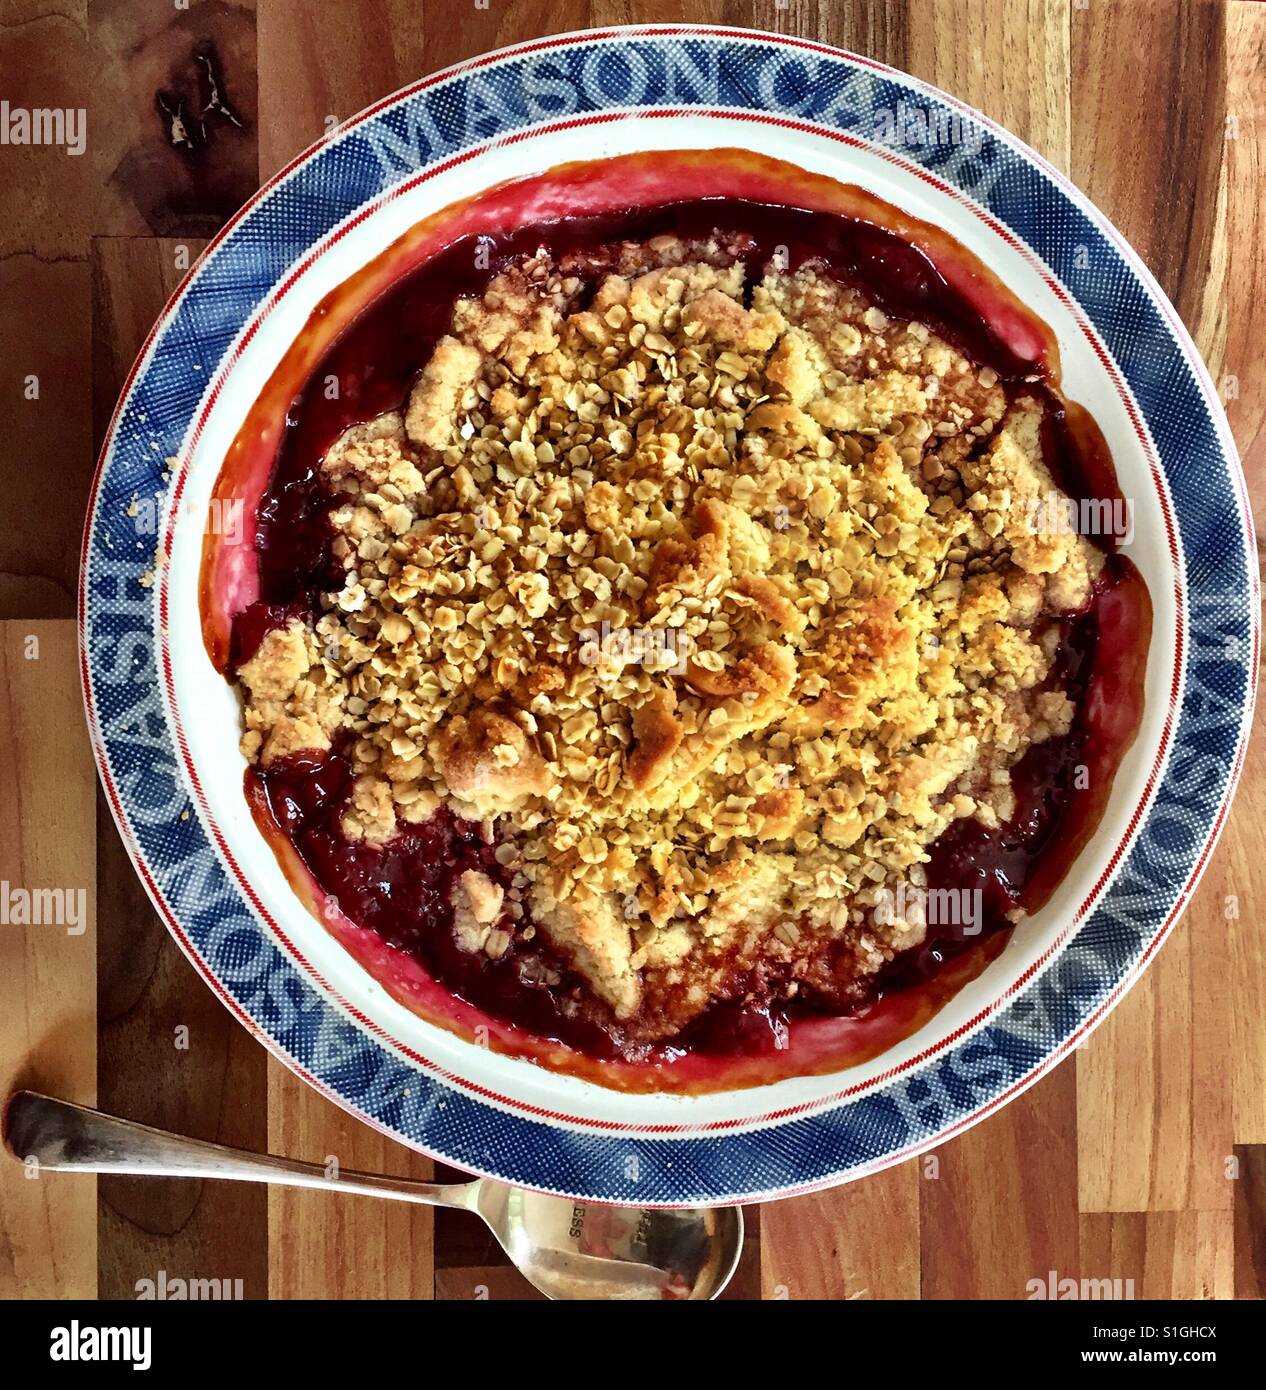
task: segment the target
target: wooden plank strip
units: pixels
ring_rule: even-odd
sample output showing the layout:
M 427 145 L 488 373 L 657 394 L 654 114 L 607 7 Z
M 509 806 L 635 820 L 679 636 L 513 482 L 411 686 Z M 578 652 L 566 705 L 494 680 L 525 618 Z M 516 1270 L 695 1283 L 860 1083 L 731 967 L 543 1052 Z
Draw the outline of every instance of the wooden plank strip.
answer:
M 6 406 L 2 424 L 4 456 L 10 463 L 5 472 L 5 525 L 0 528 L 0 616 L 74 618 L 79 543 L 92 473 L 91 428 L 86 372 L 89 357 L 90 275 L 87 261 L 15 250 L 0 254 L 0 313 L 6 325 L 6 348 L 0 359 L 0 386 Z M 40 522 L 36 524 L 8 524 L 9 517 Z M 8 330 L 18 324 L 22 330 L 8 340 Z
M 436 1270 L 435 1281 L 435 1298 L 446 1301 L 545 1301 L 545 1296 L 534 1288 L 519 1272 L 506 1262 L 483 1266 L 454 1266 Z
M 155 937 L 148 929 L 131 936 L 124 947 L 135 952 L 130 970 L 116 970 L 101 994 L 99 1090 L 103 1107 L 146 1123 L 236 1147 L 261 1150 L 265 1143 L 262 1049 L 217 1000 L 167 936 Z M 252 1184 L 110 1177 L 100 1179 L 99 1248 L 101 1297 L 134 1298 L 140 1281 L 160 1278 L 241 1280 L 245 1298 L 264 1298 L 267 1288 L 265 1190 Z M 114 879 L 103 899 L 103 915 L 127 898 Z M 112 946 L 123 944 L 126 931 L 110 932 Z M 107 1004 L 120 1012 L 104 1015 Z
M 343 62 L 339 56 L 362 45 L 364 18 L 353 6 L 310 5 L 300 0 L 266 0 L 259 8 L 257 23 L 257 53 L 261 126 L 257 169 L 262 182 L 333 127 L 373 101 L 430 70 L 424 56 L 424 18 L 418 6 L 389 3 L 376 7 L 375 22 L 392 40 L 377 47 L 378 58 L 373 65 Z
M 1232 1144 L 1232 1073 L 1226 1066 L 1232 1022 L 1231 935 L 1215 882 L 1218 866 L 1231 862 L 1224 847 L 1204 888 L 1145 977 L 1098 1032 L 1079 1066 L 1080 1202 L 1083 1212 L 1228 1210 L 1233 1193 L 1222 1172 Z M 1222 136 L 1226 46 L 1217 8 L 1162 5 L 1155 6 L 1155 23 L 1137 27 L 1112 6 L 1074 14 L 1075 101 L 1092 103 L 1088 138 L 1074 162 L 1074 176 L 1098 199 L 1147 260 L 1196 335 L 1216 357 L 1227 330 L 1220 298 L 1205 289 L 1225 274 L 1225 179 Z M 1134 98 L 1160 81 L 1170 95 L 1164 107 L 1143 112 Z M 1198 84 L 1193 63 L 1197 53 L 1206 64 Z
M 1182 0 L 1150 0 L 1143 23 L 1137 5 L 1095 3 L 1072 10 L 1071 108 L 1076 114 L 1076 136 L 1070 170 L 1074 182 L 1113 220 L 1157 277 L 1189 327 L 1197 334 L 1217 236 L 1217 191 L 1222 153 L 1226 75 L 1223 5 Z
M 435 1289 L 432 1209 L 369 1198 L 274 1187 L 268 1193 L 270 1298 L 322 1298 L 431 1299 Z M 332 1171 L 357 1170 L 430 1180 L 430 1161 L 375 1131 L 328 1100 L 274 1059 L 269 1058 L 268 1110 L 270 1151 L 324 1165 Z
M 919 1246 L 920 1223 L 919 1208 L 921 1161 L 917 1159 L 828 1191 L 771 1203 L 762 1211 L 760 1255 L 763 1297 L 773 1299 L 916 1299 L 920 1291 Z
M 1232 1132 L 1236 1142 L 1266 1146 L 1266 972 L 1266 942 L 1262 930 L 1262 904 L 1266 903 L 1266 864 L 1261 853 L 1261 827 L 1266 821 L 1266 737 L 1259 713 L 1233 811 L 1226 828 L 1216 864 L 1220 872 L 1201 892 L 1200 903 L 1208 900 L 1210 919 L 1229 935 L 1228 969 L 1229 975 L 1230 1045 L 1222 1057 L 1232 1095 Z M 1265 509 L 1258 526 L 1266 523 Z
M 744 1223 L 744 1237 L 743 1250 L 732 1281 L 721 1297 L 727 1301 L 754 1301 L 762 1298 L 763 1292 L 761 1254 L 765 1214 L 769 1208 L 756 1204 L 748 1204 L 743 1207 Z
M 1083 1212 L 1177 1211 L 1185 1209 L 1228 1210 L 1234 1194 L 1223 1173 L 1232 1142 L 1229 1075 L 1223 1063 L 1229 1046 L 1229 997 L 1225 926 L 1214 895 L 1205 892 L 1191 908 L 1141 979 L 1093 1036 L 1078 1058 L 1079 1206 Z
M 1234 1296 L 1238 1299 L 1266 1299 L 1266 1145 L 1254 1144 L 1237 1147 L 1235 1152 L 1236 1166 L 1234 1217 Z
M 0 783 L 6 791 L 0 816 L 0 973 L 7 1006 L 0 1012 L 0 1097 L 27 1086 L 90 1105 L 95 1102 L 96 912 L 94 797 L 95 775 L 78 692 L 76 633 L 72 621 L 0 623 Z M 0 1298 L 94 1297 L 97 1291 L 96 1190 L 94 1179 L 27 1170 L 7 1160 L 0 1162 Z M 58 899 L 30 898 L 42 890 L 57 890 Z
M 352 5 L 312 5 L 302 0 L 268 0 L 259 7 L 258 26 L 260 121 L 259 175 L 264 180 L 325 133 L 372 102 L 450 63 L 552 29 L 584 28 L 589 21 L 587 0 L 560 0 L 547 6 L 540 0 L 510 6 L 468 7 L 458 24 L 449 12 L 423 10 L 409 0 L 384 0 L 374 8 L 372 23 L 391 39 L 376 46 L 374 64 L 345 62 L 345 55 L 365 45 L 366 14 Z
M 909 70 L 912 4 L 893 3 L 889 0 L 862 0 L 846 6 L 824 0 L 808 3 L 774 4 L 774 18 L 781 21 L 786 14 L 788 22 L 778 22 L 771 26 L 768 21 L 769 7 L 758 0 L 750 8 L 750 17 L 738 21 L 834 45 L 865 55 L 898 68 Z
M 90 87 L 86 0 L 54 7 L 27 0 L 13 0 L 0 19 L 0 70 L 4 75 L 4 97 L 12 109 L 71 111 L 60 125 L 61 144 L 4 145 L 5 214 L 0 223 L 0 320 L 5 324 L 5 349 L 0 358 L 1 439 L 8 466 L 5 476 L 5 519 L 40 518 L 40 525 L 6 524 L 0 529 L 0 617 L 73 618 L 78 542 L 91 474 L 90 425 L 84 379 L 88 350 L 88 225 L 94 182 L 93 152 L 96 133 L 84 104 Z
M 700 0 L 686 8 L 669 0 L 593 0 L 588 21 L 574 22 L 547 0 L 520 0 L 512 8 L 520 38 L 584 27 L 602 27 L 618 24 L 672 24 L 681 22 L 751 28 L 810 39 L 820 43 L 836 45 L 899 67 L 905 66 L 907 15 L 912 0 L 850 0 L 846 5 L 834 0 Z
M 154 4 L 147 0 L 118 0 L 92 6 L 90 36 L 95 70 L 93 120 L 98 182 L 93 225 L 96 235 L 211 236 L 257 187 L 255 20 L 253 0 L 201 0 L 195 4 Z
M 1225 254 L 1214 297 L 1223 305 L 1227 326 L 1223 360 L 1213 367 L 1246 471 L 1259 541 L 1266 532 L 1266 359 L 1261 352 L 1260 306 L 1266 298 L 1266 207 L 1262 195 L 1266 174 L 1266 7 L 1236 2 L 1227 11 L 1227 112 L 1223 182 Z M 1266 945 L 1261 926 L 1261 905 L 1266 903 L 1266 862 L 1261 853 L 1261 827 L 1266 821 L 1266 726 L 1259 710 L 1235 807 L 1224 837 L 1226 856 L 1220 883 L 1224 928 L 1230 936 L 1232 1043 L 1226 1063 L 1232 1081 L 1234 1137 L 1239 1144 L 1266 1145 Z
M 1089 1214 L 1081 1216 L 1081 1263 L 1077 1278 L 1094 1281 L 1113 1280 L 1113 1296 L 1140 1299 L 1217 1299 L 1233 1297 L 1232 1215 L 1229 1210 L 1168 1212 Z
M 85 260 L 96 175 L 95 152 L 98 133 L 96 113 L 84 107 L 91 97 L 92 61 L 89 43 L 89 0 L 69 0 L 54 6 L 39 0 L 6 0 L 0 19 L 0 70 L 4 75 L 4 95 L 11 112 L 41 110 L 71 112 L 52 127 L 53 144 L 32 137 L 31 144 L 6 140 L 3 150 L 5 177 L 5 216 L 0 225 L 0 247 L 7 254 L 21 247 L 49 260 L 62 257 Z
M 1052 1270 L 1070 1276 L 1078 1269 L 1078 1218 L 1076 1204 L 1075 1067 L 1066 1063 L 999 1111 L 937 1151 L 940 1175 L 920 1185 L 922 1225 L 922 1298 L 1027 1298 L 1029 1281 Z
M 1061 170 L 1068 170 L 1070 155 L 1069 91 L 1071 56 L 1066 0 L 917 0 L 908 6 L 908 71 L 976 107 L 1028 142 Z
M 151 908 L 102 799 L 99 819 L 98 870 L 101 902 L 99 944 L 100 1097 L 103 1107 L 132 1118 L 246 1148 L 262 1149 L 266 1142 L 265 1098 L 266 1066 L 263 1052 L 200 980 Z M 111 1177 L 100 1181 L 100 1284 L 103 1297 L 134 1297 L 138 1281 L 157 1277 L 242 1279 L 246 1297 L 262 1297 L 266 1290 L 266 1204 L 263 1190 L 241 1184 L 140 1181 Z M 121 382 L 162 304 L 203 247 L 201 242 L 104 237 L 93 242 L 94 332 L 94 392 L 98 432 L 103 432 Z

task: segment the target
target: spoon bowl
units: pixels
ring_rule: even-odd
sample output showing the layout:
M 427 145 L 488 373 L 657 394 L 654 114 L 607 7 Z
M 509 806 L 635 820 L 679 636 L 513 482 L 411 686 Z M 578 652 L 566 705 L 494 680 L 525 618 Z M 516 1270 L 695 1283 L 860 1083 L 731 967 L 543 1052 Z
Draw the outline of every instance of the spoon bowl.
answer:
M 713 1299 L 725 1288 L 734 1272 L 743 1249 L 743 1217 L 738 1207 L 673 1209 L 624 1207 L 582 1202 L 481 1180 L 474 1183 L 474 1205 L 510 1258 L 535 1287 L 555 1299 Z

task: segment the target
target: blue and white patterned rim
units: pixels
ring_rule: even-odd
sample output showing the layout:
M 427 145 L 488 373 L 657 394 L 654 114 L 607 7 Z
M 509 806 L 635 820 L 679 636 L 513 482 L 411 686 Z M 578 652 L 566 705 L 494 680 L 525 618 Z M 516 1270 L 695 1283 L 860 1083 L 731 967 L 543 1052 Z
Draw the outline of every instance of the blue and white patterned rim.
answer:
M 746 1199 L 818 1187 L 888 1165 L 965 1127 L 1031 1083 L 1069 1050 L 1120 996 L 1167 934 L 1210 853 L 1238 773 L 1252 705 L 1258 640 L 1255 548 L 1237 458 L 1211 382 L 1163 295 L 1113 229 L 1031 150 L 951 98 L 867 59 L 782 36 L 694 25 L 573 34 L 505 50 L 434 76 L 356 117 L 286 168 L 228 225 L 164 312 L 132 371 L 103 449 L 85 533 L 80 598 L 81 666 L 93 744 L 112 809 L 141 876 L 180 944 L 232 1010 L 289 1065 L 340 1103 L 392 1135 L 460 1166 L 537 1188 L 605 1200 L 672 1204 Z M 970 1035 L 878 1086 L 821 1111 L 773 1115 L 742 1131 L 625 1133 L 512 1110 L 411 1062 L 330 1002 L 258 921 L 197 817 L 179 818 L 190 794 L 163 700 L 162 643 L 155 595 L 137 582 L 146 565 L 127 515 L 130 500 L 164 491 L 167 457 L 180 454 L 215 388 L 207 383 L 273 292 L 324 237 L 410 175 L 549 123 L 614 119 L 666 109 L 783 121 L 837 136 L 874 132 L 876 114 L 904 103 L 969 121 L 977 139 L 905 152 L 937 183 L 979 206 L 995 227 L 1030 249 L 1094 328 L 1137 403 L 1172 498 L 1187 617 L 1173 690 L 1183 692 L 1163 777 L 1114 880 L 1050 965 Z M 1093 279 L 1076 255 L 1092 248 Z

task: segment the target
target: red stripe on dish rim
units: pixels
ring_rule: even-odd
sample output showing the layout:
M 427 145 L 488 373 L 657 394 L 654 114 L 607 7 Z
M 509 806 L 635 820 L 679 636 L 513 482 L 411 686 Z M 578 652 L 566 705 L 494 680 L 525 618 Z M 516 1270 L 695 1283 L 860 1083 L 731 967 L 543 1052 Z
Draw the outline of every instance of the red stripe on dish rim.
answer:
M 152 897 L 160 903 L 174 935 L 207 980 L 240 1019 L 292 1068 L 349 1110 L 386 1133 L 394 1132 L 334 1094 L 311 1077 L 245 1014 L 210 971 L 185 936 L 144 863 L 110 779 L 103 746 L 97 736 L 86 644 L 86 565 L 93 517 L 104 462 L 128 393 L 158 333 L 164 328 L 172 310 L 209 254 L 262 198 L 317 150 L 385 107 L 392 105 L 425 88 L 478 67 L 528 52 L 579 42 L 597 42 L 615 38 L 677 34 L 732 37 L 736 39 L 774 42 L 838 57 L 842 51 L 819 45 L 741 30 L 707 29 L 695 25 L 670 28 L 643 28 L 632 31 L 604 31 L 576 37 L 562 36 L 487 55 L 482 59 L 439 73 L 377 103 L 297 157 L 273 178 L 226 225 L 214 239 L 172 297 L 133 366 L 115 410 L 94 478 L 84 539 L 80 589 L 81 672 L 93 735 L 93 745 L 110 797 L 112 810 Z M 1160 497 L 1172 559 L 1179 563 L 1173 519 L 1154 455 L 1129 395 L 1125 392 L 1111 360 L 1097 340 L 1091 326 L 1082 321 L 1077 307 L 1022 243 L 991 215 L 921 168 L 909 166 L 889 152 L 880 150 L 844 133 L 828 130 L 809 123 L 749 112 L 709 111 L 689 107 L 648 111 L 598 113 L 530 131 L 520 131 L 454 157 L 400 185 L 354 215 L 354 220 L 335 231 L 323 246 L 310 253 L 257 311 L 252 325 L 222 369 L 197 425 L 197 430 L 185 452 L 186 462 L 182 467 L 174 503 L 183 489 L 189 453 L 222 382 L 265 314 L 321 253 L 378 207 L 435 174 L 490 148 L 531 138 L 557 130 L 606 121 L 681 114 L 759 121 L 834 139 L 881 156 L 936 187 L 972 211 L 1030 262 L 1060 299 L 1068 305 L 1117 388 L 1149 460 Z M 448 1073 L 406 1047 L 394 1042 L 383 1030 L 344 1002 L 326 986 L 326 993 L 363 1026 L 430 1071 L 461 1087 L 514 1110 L 521 1110 L 547 1120 L 597 1129 L 602 1131 L 649 1135 L 699 1133 L 744 1127 L 755 1127 L 809 1111 L 824 1109 L 858 1092 L 878 1085 L 934 1054 L 993 1014 L 1060 949 L 1093 902 L 1118 863 L 1142 816 L 1141 805 L 1151 797 L 1159 769 L 1172 736 L 1173 706 L 1181 678 L 1183 643 L 1182 593 L 1180 575 L 1175 584 L 1178 619 L 1175 672 L 1171 687 L 1171 707 L 1162 733 L 1161 748 L 1139 805 L 1126 828 L 1125 835 L 1100 879 L 1083 902 L 1077 917 L 1035 964 L 995 1003 L 934 1047 L 881 1076 L 827 1097 L 753 1118 L 694 1126 L 651 1125 L 638 1126 L 579 1118 L 526 1105 L 484 1090 Z M 1203 851 L 1171 913 L 1140 958 L 1096 1012 L 1056 1052 L 1015 1085 L 945 1131 L 913 1148 L 886 1157 L 874 1164 L 851 1171 L 856 1175 L 883 1167 L 940 1140 L 980 1118 L 1036 1078 L 1088 1031 L 1120 996 L 1165 937 L 1184 905 L 1191 887 L 1202 870 L 1223 823 L 1230 798 L 1244 758 L 1243 729 L 1240 746 L 1224 799 Z M 893 75 L 904 86 L 912 85 L 912 79 L 884 65 L 856 55 L 842 54 L 853 61 Z M 913 82 L 937 99 L 947 101 L 980 120 L 979 114 L 954 99 Z M 166 565 L 160 575 L 160 609 L 165 630 L 166 610 Z M 285 942 L 293 958 L 315 979 L 321 979 L 289 942 Z M 182 732 L 179 741 L 187 770 L 196 784 L 196 773 L 190 765 Z M 164 671 L 169 701 L 172 697 L 170 663 L 165 651 Z M 841 1173 L 796 1191 L 810 1190 L 839 1180 Z M 1056 182 L 1071 190 L 1065 180 L 1041 161 Z M 1176 346 L 1189 358 L 1181 334 L 1175 333 Z M 206 822 L 211 821 L 199 786 L 198 793 Z M 999 132 L 1007 144 L 1019 143 L 1005 132 Z M 265 916 L 279 939 L 287 941 L 278 928 Z M 217 827 L 214 836 L 230 860 Z M 166 535 L 164 554 L 170 554 L 170 535 Z M 1254 626 L 1254 652 L 1260 636 Z M 234 862 L 234 872 L 240 884 L 243 880 Z M 1163 307 L 1163 296 L 1152 296 Z M 1171 325 L 1175 323 L 1172 312 L 1167 312 Z M 1243 480 L 1236 480 L 1241 492 Z M 249 897 L 254 900 L 254 893 L 247 889 Z M 996 132 L 1000 129 L 986 121 Z

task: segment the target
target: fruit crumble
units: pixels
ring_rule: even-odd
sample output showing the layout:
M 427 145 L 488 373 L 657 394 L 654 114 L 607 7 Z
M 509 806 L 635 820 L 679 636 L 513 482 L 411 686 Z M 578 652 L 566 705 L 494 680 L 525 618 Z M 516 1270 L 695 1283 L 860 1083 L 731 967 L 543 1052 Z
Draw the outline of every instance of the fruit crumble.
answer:
M 1016 765 L 1071 734 L 1079 697 L 1066 651 L 1071 621 L 1088 610 L 1106 555 L 1080 534 L 1032 527 L 1033 510 L 1062 493 L 1047 452 L 1057 400 L 1042 381 L 1003 381 L 926 322 L 898 317 L 814 258 L 757 257 L 743 232 L 713 231 L 518 255 L 457 303 L 401 406 L 346 427 L 319 461 L 331 563 L 311 605 L 269 610 L 262 637 L 237 654 L 245 711 L 243 750 L 262 775 L 329 754 L 347 766 L 334 824 L 363 867 L 411 835 L 464 827 L 438 910 L 418 933 L 444 933 L 442 957 L 513 972 L 512 989 L 552 992 L 558 1013 L 595 1019 L 628 1050 L 681 1037 L 714 1006 L 756 999 L 846 1011 L 871 996 L 878 975 L 925 938 L 924 914 L 892 908 L 926 888 L 937 843 L 956 827 L 999 833 L 1017 820 Z

